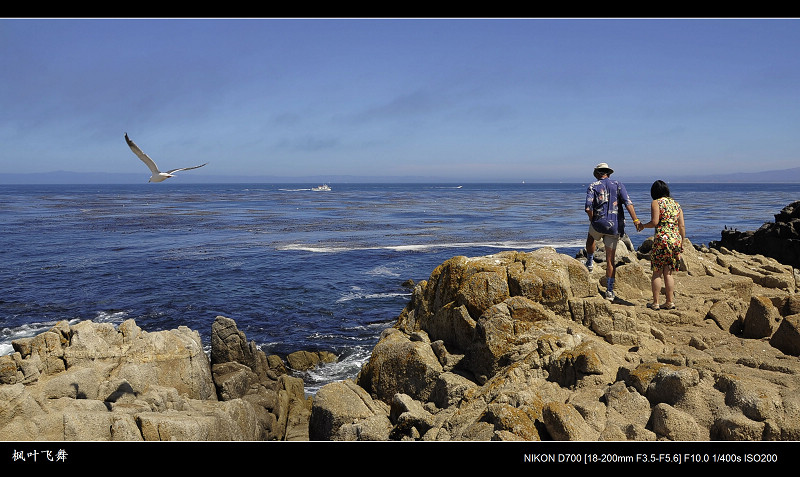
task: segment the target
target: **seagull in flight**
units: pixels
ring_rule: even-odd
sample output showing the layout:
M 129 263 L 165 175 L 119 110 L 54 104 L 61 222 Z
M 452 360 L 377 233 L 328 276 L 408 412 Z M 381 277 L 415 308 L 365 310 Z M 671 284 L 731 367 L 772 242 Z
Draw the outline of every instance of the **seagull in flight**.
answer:
M 173 169 L 165 172 L 161 172 L 153 160 L 146 154 L 128 137 L 127 133 L 125 133 L 125 139 L 128 145 L 135 155 L 145 163 L 151 171 L 152 175 L 148 181 L 149 182 L 161 182 L 171 177 L 173 177 L 175 172 L 199 168 L 207 164 L 205 163 L 197 166 Z

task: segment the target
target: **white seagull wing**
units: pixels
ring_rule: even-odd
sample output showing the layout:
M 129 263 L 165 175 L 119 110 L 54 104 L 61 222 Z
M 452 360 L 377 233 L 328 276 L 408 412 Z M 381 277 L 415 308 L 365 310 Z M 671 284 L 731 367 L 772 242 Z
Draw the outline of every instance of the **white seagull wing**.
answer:
M 146 154 L 130 139 L 126 132 L 125 139 L 130 148 L 136 156 L 144 162 L 154 175 L 158 175 L 160 172 L 157 166 L 153 160 Z
M 168 174 L 171 174 L 180 171 L 194 169 L 201 167 L 207 164 L 208 163 L 205 163 L 200 165 L 189 167 L 174 169 L 165 172 Z

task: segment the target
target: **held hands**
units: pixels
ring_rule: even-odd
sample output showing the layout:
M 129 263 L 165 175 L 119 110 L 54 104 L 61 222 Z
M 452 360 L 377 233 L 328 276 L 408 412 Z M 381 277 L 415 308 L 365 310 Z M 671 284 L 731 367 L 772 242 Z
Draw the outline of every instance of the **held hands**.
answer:
M 637 232 L 640 232 L 645 228 L 641 221 L 637 220 L 634 222 Z

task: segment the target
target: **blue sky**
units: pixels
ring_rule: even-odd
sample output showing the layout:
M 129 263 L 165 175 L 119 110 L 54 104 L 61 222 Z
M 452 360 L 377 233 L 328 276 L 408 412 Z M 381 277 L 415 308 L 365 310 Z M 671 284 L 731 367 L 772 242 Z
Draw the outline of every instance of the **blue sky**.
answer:
M 352 175 L 420 176 L 460 180 L 540 181 L 586 179 L 597 162 L 609 162 L 620 178 L 637 175 L 668 179 L 672 175 L 750 172 L 800 166 L 800 23 L 789 19 L 0 19 L 0 162 L 8 173 L 37 173 L 61 170 L 81 172 L 141 173 L 146 182 L 147 170 L 124 144 L 125 132 L 164 169 L 209 162 L 209 166 L 182 174 L 267 176 Z

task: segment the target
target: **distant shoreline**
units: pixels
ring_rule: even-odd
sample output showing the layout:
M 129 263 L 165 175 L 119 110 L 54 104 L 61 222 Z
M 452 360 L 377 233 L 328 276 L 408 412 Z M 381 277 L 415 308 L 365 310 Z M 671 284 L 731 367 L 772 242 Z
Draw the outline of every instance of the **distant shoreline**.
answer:
M 510 179 L 473 179 L 445 177 L 407 176 L 371 176 L 329 175 L 289 176 L 284 177 L 270 176 L 211 176 L 199 174 L 187 175 L 181 177 L 173 183 L 192 184 L 240 184 L 244 183 L 279 184 L 390 184 L 418 183 L 459 184 L 549 184 L 566 183 L 585 184 L 591 177 L 581 177 L 557 179 L 533 179 L 528 178 Z M 101 184 L 147 184 L 147 176 L 137 173 L 84 173 L 65 171 L 54 171 L 43 173 L 0 173 L 0 185 L 59 185 L 84 184 L 88 185 Z M 660 177 L 627 176 L 618 173 L 616 178 L 626 183 L 649 183 L 658 178 L 674 184 L 687 183 L 732 184 L 787 184 L 800 183 L 800 167 L 790 169 L 749 173 L 733 173 L 714 175 L 687 175 L 675 177 Z

